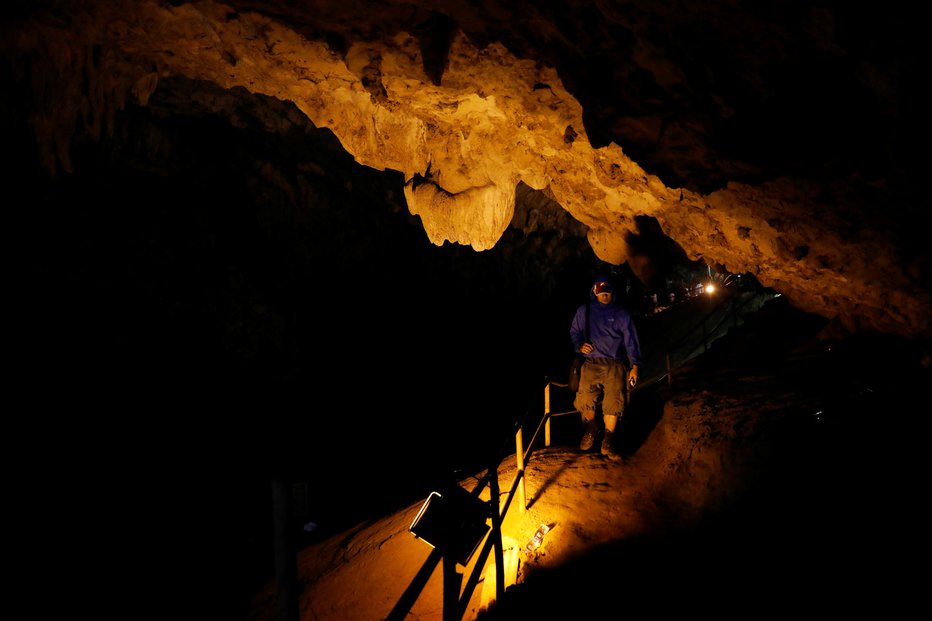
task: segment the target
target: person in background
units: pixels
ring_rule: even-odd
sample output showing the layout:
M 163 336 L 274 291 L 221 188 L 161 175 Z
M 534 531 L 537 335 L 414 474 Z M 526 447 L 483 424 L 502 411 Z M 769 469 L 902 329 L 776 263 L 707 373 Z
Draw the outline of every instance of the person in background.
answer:
M 600 426 L 596 418 L 597 407 L 601 405 L 603 433 L 600 453 L 614 460 L 621 458 L 613 448 L 612 439 L 619 419 L 623 414 L 628 390 L 637 384 L 641 354 L 638 334 L 631 314 L 615 301 L 615 290 L 607 276 L 595 280 L 590 290 L 589 301 L 578 308 L 571 323 L 570 336 L 575 350 L 586 356 L 581 371 L 579 387 L 573 406 L 581 413 L 584 429 L 579 449 L 586 452 L 594 445 Z

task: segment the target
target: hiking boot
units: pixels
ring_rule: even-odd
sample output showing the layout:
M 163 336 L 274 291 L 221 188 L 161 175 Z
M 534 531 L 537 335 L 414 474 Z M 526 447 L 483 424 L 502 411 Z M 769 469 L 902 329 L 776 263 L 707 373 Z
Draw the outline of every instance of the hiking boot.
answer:
M 580 450 L 587 451 L 593 447 L 598 430 L 597 424 L 595 420 L 585 422 L 585 430 L 579 446 Z
M 600 450 L 601 454 L 607 457 L 611 460 L 616 461 L 621 459 L 621 456 L 616 451 L 612 445 L 612 440 L 613 432 L 606 431 L 602 441 Z

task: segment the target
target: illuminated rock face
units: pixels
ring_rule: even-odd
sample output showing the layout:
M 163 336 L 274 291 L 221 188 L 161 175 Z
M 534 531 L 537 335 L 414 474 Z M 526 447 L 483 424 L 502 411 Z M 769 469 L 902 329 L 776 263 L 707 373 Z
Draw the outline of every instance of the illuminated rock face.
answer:
M 616 265 L 631 259 L 637 217 L 651 217 L 689 256 L 734 273 L 750 273 L 803 310 L 834 319 L 844 328 L 918 337 L 931 337 L 932 295 L 929 255 L 922 238 L 930 219 L 909 173 L 921 163 L 904 160 L 901 149 L 909 146 L 910 43 L 899 43 L 900 56 L 878 51 L 899 22 L 872 23 L 853 9 L 844 14 L 809 7 L 760 9 L 751 15 L 730 3 L 622 3 L 600 13 L 587 2 L 549 2 L 547 10 L 517 3 L 425 2 L 73 2 L 31 2 L 3 22 L 3 51 L 18 89 L 28 89 L 28 114 L 45 171 L 51 175 L 71 172 L 74 135 L 106 136 L 126 105 L 144 105 L 175 76 L 214 83 L 247 101 L 261 95 L 291 103 L 318 128 L 329 128 L 360 165 L 404 174 L 406 203 L 434 244 L 459 243 L 481 252 L 498 244 L 507 228 L 528 224 L 514 218 L 524 185 L 559 203 L 578 223 L 566 235 L 584 232 L 597 257 Z M 236 106 L 192 99 L 187 102 L 237 124 Z M 286 133 L 298 120 L 269 112 L 263 131 Z M 294 197 L 301 194 L 285 179 L 269 179 Z

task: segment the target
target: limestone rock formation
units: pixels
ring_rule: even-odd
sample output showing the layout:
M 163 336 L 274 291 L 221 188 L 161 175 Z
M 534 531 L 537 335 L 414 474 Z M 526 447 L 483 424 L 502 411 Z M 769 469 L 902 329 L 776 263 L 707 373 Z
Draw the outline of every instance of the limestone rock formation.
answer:
M 319 128 L 328 128 L 359 165 L 404 175 L 404 199 L 434 244 L 456 243 L 484 251 L 500 243 L 507 228 L 528 226 L 516 217 L 516 200 L 538 193 L 559 204 L 577 222 L 598 257 L 616 266 L 630 260 L 640 218 L 653 219 L 689 256 L 731 273 L 748 273 L 784 295 L 798 308 L 836 320 L 842 328 L 925 338 L 932 335 L 932 267 L 924 237 L 929 221 L 927 200 L 916 179 L 924 161 L 911 159 L 910 149 L 922 143 L 924 122 L 915 102 L 920 67 L 910 14 L 893 4 L 882 16 L 838 3 L 649 2 L 493 2 L 396 0 L 348 2 L 99 0 L 42 0 L 9 4 L 2 26 L 5 86 L 19 93 L 6 111 L 24 113 L 48 177 L 71 174 L 76 137 L 106 138 L 127 106 L 147 106 L 155 92 L 208 82 L 257 107 L 262 98 L 287 102 Z M 174 104 L 244 123 L 235 107 L 197 98 L 178 90 Z M 263 131 L 284 134 L 306 120 L 268 113 Z M 267 182 L 291 197 L 301 196 L 293 181 L 269 175 Z

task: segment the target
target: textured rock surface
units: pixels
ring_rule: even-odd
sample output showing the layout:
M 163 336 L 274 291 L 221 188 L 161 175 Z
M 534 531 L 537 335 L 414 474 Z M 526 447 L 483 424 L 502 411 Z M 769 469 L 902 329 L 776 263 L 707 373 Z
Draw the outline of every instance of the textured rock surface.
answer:
M 73 172 L 76 138 L 112 135 L 116 117 L 129 106 L 144 106 L 162 89 L 180 88 L 173 105 L 238 122 L 237 104 L 197 101 L 191 83 L 209 81 L 257 107 L 260 95 L 290 103 L 317 127 L 330 129 L 359 165 L 404 174 L 406 203 L 434 244 L 459 243 L 481 251 L 499 244 L 507 227 L 515 227 L 516 189 L 522 184 L 556 202 L 582 226 L 597 257 L 616 265 L 629 260 L 639 217 L 652 218 L 692 258 L 732 273 L 748 273 L 787 296 L 798 308 L 834 319 L 844 328 L 927 338 L 932 333 L 929 255 L 922 237 L 929 223 L 927 203 L 915 176 L 927 158 L 912 161 L 909 148 L 922 144 L 925 124 L 916 105 L 918 60 L 910 15 L 893 5 L 882 15 L 840 6 L 774 3 L 749 8 L 734 2 L 692 3 L 534 3 L 408 2 L 157 2 L 48 0 L 12 3 L 2 24 L 6 73 L 18 93 L 48 175 Z M 285 133 L 301 125 L 293 115 L 267 114 L 264 132 Z M 300 203 L 298 181 L 270 175 L 264 181 Z

